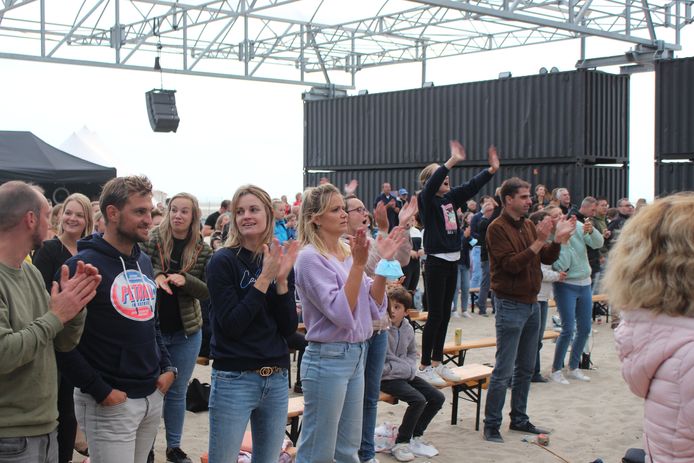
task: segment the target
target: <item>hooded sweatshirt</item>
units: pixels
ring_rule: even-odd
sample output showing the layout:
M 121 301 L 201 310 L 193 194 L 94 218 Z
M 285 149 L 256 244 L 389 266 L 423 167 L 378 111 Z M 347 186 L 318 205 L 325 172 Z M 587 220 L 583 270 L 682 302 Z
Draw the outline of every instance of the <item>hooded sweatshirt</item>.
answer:
M 392 325 L 388 332 L 388 346 L 383 373 L 382 374 L 381 380 L 404 380 L 408 381 L 412 380 L 415 376 L 417 368 L 417 352 L 414 331 L 410 323 L 404 319 L 399 327 Z
M 98 402 L 102 402 L 114 388 L 125 392 L 131 398 L 143 398 L 154 392 L 157 380 L 163 369 L 171 365 L 168 353 L 162 341 L 155 312 L 156 294 L 156 285 L 153 280 L 153 270 L 150 258 L 135 244 L 130 255 L 124 255 L 98 235 L 91 235 L 78 242 L 78 253 L 66 262 L 73 274 L 78 260 L 97 267 L 102 278 L 95 297 L 88 305 L 84 332 L 77 348 L 69 352 L 57 354 L 60 369 L 74 385 L 90 395 Z
M 634 394 L 645 399 L 644 410 L 644 449 L 654 463 L 682 463 L 694 461 L 694 317 L 674 317 L 663 314 L 656 315 L 648 310 L 626 310 L 621 312 L 622 321 L 615 332 L 618 353 L 622 362 L 622 375 Z

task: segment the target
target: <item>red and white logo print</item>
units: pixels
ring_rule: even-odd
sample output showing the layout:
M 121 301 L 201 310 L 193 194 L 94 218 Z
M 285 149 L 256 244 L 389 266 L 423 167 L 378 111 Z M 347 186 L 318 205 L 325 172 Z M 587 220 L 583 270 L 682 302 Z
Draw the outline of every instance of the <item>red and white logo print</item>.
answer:
M 137 321 L 147 321 L 152 319 L 155 313 L 156 295 L 156 284 L 151 280 L 137 270 L 127 270 L 127 279 L 124 272 L 121 272 L 114 280 L 111 287 L 110 294 L 112 304 L 117 312 L 126 318 Z

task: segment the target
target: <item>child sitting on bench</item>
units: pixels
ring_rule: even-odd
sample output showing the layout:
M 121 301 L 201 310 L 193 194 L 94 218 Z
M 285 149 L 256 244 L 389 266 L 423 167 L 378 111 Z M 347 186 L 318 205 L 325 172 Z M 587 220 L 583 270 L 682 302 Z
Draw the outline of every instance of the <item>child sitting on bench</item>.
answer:
M 437 449 L 423 440 L 423 434 L 430 422 L 444 404 L 444 395 L 435 387 L 416 375 L 417 365 L 417 352 L 414 331 L 410 324 L 403 321 L 408 309 L 412 307 L 412 298 L 409 292 L 401 286 L 395 286 L 388 289 L 388 311 L 392 324 L 388 333 L 388 348 L 381 383 L 381 390 L 408 404 L 394 446 L 391 451 L 393 456 L 399 461 L 413 461 L 415 456 L 432 457 L 439 453 Z

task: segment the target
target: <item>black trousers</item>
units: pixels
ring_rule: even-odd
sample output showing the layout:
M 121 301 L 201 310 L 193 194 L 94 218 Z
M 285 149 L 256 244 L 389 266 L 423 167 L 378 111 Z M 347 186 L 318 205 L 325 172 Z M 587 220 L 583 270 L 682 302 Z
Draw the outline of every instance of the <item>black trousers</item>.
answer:
M 438 389 L 417 376 L 410 381 L 398 379 L 392 380 L 385 380 L 381 382 L 381 390 L 409 404 L 399 428 L 396 443 L 409 442 L 412 437 L 422 436 L 428 425 L 441 408 L 445 400 L 444 395 Z
M 307 345 L 304 334 L 300 332 L 296 332 L 286 338 L 287 344 L 289 349 L 298 351 L 296 381 L 296 383 L 301 383 L 301 375 L 300 377 L 301 364 L 305 349 Z
M 428 314 L 428 318 L 423 330 L 421 361 L 421 365 L 430 365 L 432 361 L 443 361 L 443 349 L 451 313 L 451 307 L 456 288 L 456 282 L 458 270 L 458 263 L 447 261 L 431 255 L 426 258 L 425 269 L 426 276 L 425 283 Z
M 72 459 L 76 435 L 77 423 L 75 415 L 73 393 L 74 395 L 74 387 L 64 376 L 59 373 L 58 396 L 58 421 L 57 434 L 59 463 L 69 463 Z
M 403 285 L 407 290 L 414 294 L 415 289 L 416 290 L 420 277 L 420 263 L 419 259 L 412 259 L 411 257 L 409 264 L 402 268 L 405 278 Z

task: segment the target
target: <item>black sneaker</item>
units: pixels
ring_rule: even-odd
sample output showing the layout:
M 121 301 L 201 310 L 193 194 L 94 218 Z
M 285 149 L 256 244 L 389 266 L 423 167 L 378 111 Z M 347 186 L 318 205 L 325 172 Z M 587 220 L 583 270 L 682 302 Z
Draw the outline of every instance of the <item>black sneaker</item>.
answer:
M 484 428 L 483 436 L 486 441 L 497 443 L 504 443 L 504 441 L 498 429 L 488 428 Z
M 176 463 L 192 463 L 192 459 L 188 458 L 187 454 L 180 449 L 181 448 L 175 447 L 177 448 L 166 448 L 166 454 L 167 462 Z
M 303 391 L 301 382 L 297 381 L 294 386 L 293 389 L 294 392 L 298 394 L 303 394 Z
M 531 378 L 531 382 L 534 383 L 545 383 L 549 382 L 549 380 L 541 375 L 536 375 Z
M 510 424 L 509 428 L 512 430 L 517 431 L 535 434 L 548 434 L 551 432 L 535 426 L 529 421 L 524 424 L 518 425 Z

